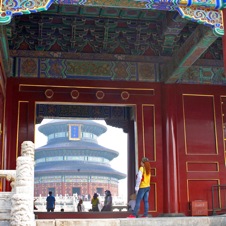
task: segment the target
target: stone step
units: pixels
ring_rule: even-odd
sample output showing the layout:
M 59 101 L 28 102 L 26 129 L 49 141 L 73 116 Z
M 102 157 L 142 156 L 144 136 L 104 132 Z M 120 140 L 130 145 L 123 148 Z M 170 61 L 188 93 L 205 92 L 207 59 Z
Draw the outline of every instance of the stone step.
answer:
M 36 220 L 36 226 L 60 226 L 64 225 L 71 226 L 91 226 L 95 225 L 102 226 L 147 226 L 184 226 L 226 226 L 226 215 L 220 215 L 222 216 L 200 217 L 163 217 L 143 218 L 139 218 L 131 219 L 127 218 L 111 219 L 54 219 Z
M 4 220 L 0 220 L 0 226 L 10 226 L 10 225 L 9 221 Z
M 63 226 L 61 225 L 70 226 L 91 226 L 95 225 L 100 226 L 148 226 L 202 226 L 226 226 L 226 215 L 202 217 L 201 216 L 193 217 L 161 217 L 139 218 L 131 219 L 127 218 L 101 219 L 94 218 L 96 219 L 39 219 L 35 220 L 37 226 Z M 10 223 L 7 221 L 0 220 L 0 226 L 10 226 Z

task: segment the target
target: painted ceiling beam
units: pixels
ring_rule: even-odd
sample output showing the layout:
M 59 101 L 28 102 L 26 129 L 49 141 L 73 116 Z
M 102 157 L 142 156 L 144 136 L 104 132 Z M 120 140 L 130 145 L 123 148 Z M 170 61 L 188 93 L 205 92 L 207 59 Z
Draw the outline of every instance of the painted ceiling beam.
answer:
M 162 33 L 163 38 L 164 36 L 164 41 L 162 47 L 163 48 L 162 53 L 167 52 L 168 49 L 172 49 L 173 45 L 174 46 L 178 39 L 179 35 L 185 26 L 188 22 L 189 21 L 183 18 L 176 12 L 172 14 L 166 14 L 166 16 L 163 21 L 162 26 L 163 26 Z
M 163 21 L 163 28 L 162 32 L 164 36 L 167 35 L 179 35 L 181 31 L 185 26 L 188 22 L 189 21 L 183 18 L 177 13 L 176 12 L 173 14 L 167 14 Z
M 216 34 L 220 34 L 223 35 L 224 31 L 223 24 L 220 11 L 224 6 L 225 7 L 221 0 L 217 0 L 210 2 L 204 1 L 204 2 L 188 0 L 175 1 L 175 0 L 164 1 L 160 0 L 119 0 L 110 1 L 96 0 L 74 0 L 70 1 L 64 0 L 46 0 L 42 1 L 32 0 L 31 1 L 25 0 L 16 0 L 12 3 L 7 1 L 3 1 L 2 7 L 0 9 L 0 24 L 3 25 L 10 23 L 13 16 L 26 14 L 35 13 L 42 11 L 46 11 L 53 4 L 69 4 L 82 6 L 96 7 L 129 8 L 134 10 L 139 9 L 173 11 L 178 11 L 184 18 L 198 22 L 203 24 L 210 25 L 215 30 Z
M 135 11 L 138 9 L 154 10 L 171 11 L 178 11 L 181 15 L 184 18 L 204 24 L 219 27 L 217 28 L 223 30 L 222 26 L 223 24 L 221 20 L 221 9 L 225 8 L 226 6 L 221 0 L 215 0 L 211 2 L 199 2 L 192 0 L 184 0 L 174 1 L 172 0 L 164 2 L 160 0 L 152 1 L 154 0 L 117 0 L 113 1 L 93 0 L 73 0 L 69 2 L 66 0 L 46 0 L 38 5 L 36 0 L 29 1 L 28 5 L 28 1 L 16 0 L 16 5 L 11 4 L 3 3 L 3 6 L 0 10 L 0 24 L 6 24 L 10 22 L 12 16 L 17 15 L 27 14 L 34 13 L 41 11 L 46 11 L 53 4 L 62 5 L 66 4 L 72 5 L 103 8 L 105 7 L 118 8 L 127 8 Z M 34 4 L 30 4 L 31 1 Z M 215 32 L 218 34 L 220 32 Z
M 0 85 L 2 88 L 3 94 L 6 95 L 5 92 L 6 92 L 5 90 L 6 78 L 9 73 L 10 69 L 9 51 L 8 46 L 8 40 L 7 38 L 5 26 L 0 26 L 0 58 L 2 62 L 2 69 L 0 79 Z
M 165 68 L 164 67 L 162 80 L 167 83 L 175 83 L 200 57 L 211 45 L 218 37 L 213 33 L 212 29 L 206 26 L 200 25 L 199 25 L 178 51 L 173 55 L 173 58 L 171 62 L 169 62 Z
M 70 3 L 66 0 L 55 0 L 54 3 L 59 4 L 65 4 L 82 5 L 86 6 L 103 7 L 119 7 L 139 9 L 155 9 L 169 11 L 175 11 L 175 7 L 181 6 L 185 6 L 189 7 L 192 6 L 199 7 L 203 6 L 209 8 L 216 9 L 220 9 L 224 6 L 222 0 L 207 1 L 187 0 L 177 0 L 179 1 L 171 0 L 166 1 L 158 0 L 113 0 L 109 1 L 99 0 L 75 0 L 70 1 Z

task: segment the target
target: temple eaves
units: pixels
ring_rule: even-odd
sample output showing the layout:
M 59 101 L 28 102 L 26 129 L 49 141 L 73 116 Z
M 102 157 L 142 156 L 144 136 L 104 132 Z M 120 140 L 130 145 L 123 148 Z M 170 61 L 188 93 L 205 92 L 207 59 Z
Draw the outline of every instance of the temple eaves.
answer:
M 222 0 L 208 1 L 186 0 L 171 0 L 167 1 L 157 0 L 122 0 L 118 1 L 116 0 L 112 1 L 104 0 L 54 0 L 45 0 L 41 1 L 33 0 L 18 0 L 12 1 L 3 1 L 1 6 L 0 13 L 0 25 L 4 25 L 10 23 L 13 17 L 13 16 L 34 13 L 45 11 L 53 4 L 68 4 L 93 7 L 104 7 L 125 8 L 140 9 L 155 10 L 174 11 L 178 11 L 181 17 L 211 27 L 213 31 L 216 36 L 224 36 L 223 16 L 222 9 L 225 7 Z

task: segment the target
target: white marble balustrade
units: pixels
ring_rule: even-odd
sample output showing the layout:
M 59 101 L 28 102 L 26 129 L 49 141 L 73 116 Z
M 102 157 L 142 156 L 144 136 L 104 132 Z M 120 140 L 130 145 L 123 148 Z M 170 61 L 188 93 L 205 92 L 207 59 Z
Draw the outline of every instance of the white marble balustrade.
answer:
M 6 178 L 6 180 L 10 181 L 11 188 L 11 192 L 0 192 L 0 225 L 21 226 L 34 226 L 35 222 L 33 210 L 34 200 L 34 143 L 30 141 L 24 141 L 21 146 L 21 155 L 17 159 L 16 166 L 16 170 L 0 170 L 0 177 Z

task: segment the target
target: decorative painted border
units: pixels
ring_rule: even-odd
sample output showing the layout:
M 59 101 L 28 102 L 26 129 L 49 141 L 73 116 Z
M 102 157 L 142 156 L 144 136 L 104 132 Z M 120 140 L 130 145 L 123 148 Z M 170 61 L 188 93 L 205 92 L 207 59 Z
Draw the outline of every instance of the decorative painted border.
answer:
M 141 9 L 143 8 L 155 10 L 178 11 L 184 19 L 185 18 L 212 27 L 215 35 L 220 36 L 224 35 L 224 29 L 222 11 L 219 10 L 225 7 L 222 0 L 171 0 L 167 1 L 161 0 L 133 0 L 136 7 Z M 18 15 L 34 13 L 47 10 L 52 3 L 59 4 L 86 5 L 89 6 L 101 6 L 120 7 L 116 1 L 110 1 L 106 3 L 105 1 L 74 0 L 37 0 L 3 0 L 0 10 L 0 24 L 4 25 L 10 23 L 13 16 Z M 127 1 L 122 1 L 121 5 L 130 8 L 130 6 Z
M 202 0 L 204 1 L 198 0 L 170 0 L 166 2 L 162 0 L 136 0 L 142 2 L 146 2 L 146 7 L 147 9 L 151 9 L 171 11 L 178 11 L 182 17 L 192 21 L 212 27 L 213 31 L 216 36 L 224 36 L 223 14 L 221 10 L 218 10 L 224 8 L 223 2 L 220 0 Z
M 213 31 L 216 36 L 223 36 L 224 34 L 223 16 L 223 12 L 222 11 L 208 8 L 191 6 L 192 7 L 180 6 L 178 9 L 179 14 L 184 18 L 185 18 L 192 21 L 212 27 Z

